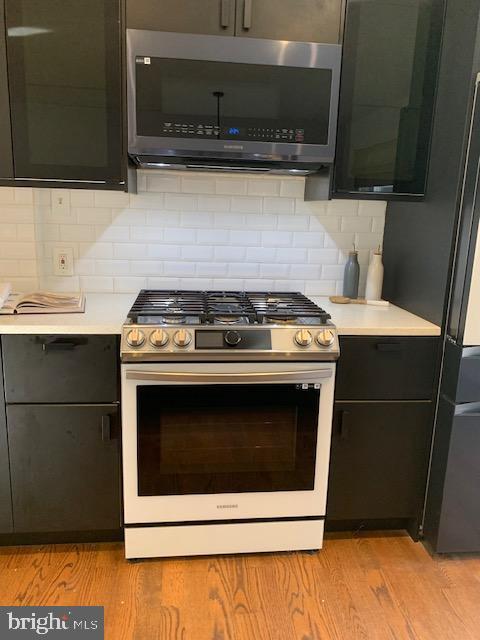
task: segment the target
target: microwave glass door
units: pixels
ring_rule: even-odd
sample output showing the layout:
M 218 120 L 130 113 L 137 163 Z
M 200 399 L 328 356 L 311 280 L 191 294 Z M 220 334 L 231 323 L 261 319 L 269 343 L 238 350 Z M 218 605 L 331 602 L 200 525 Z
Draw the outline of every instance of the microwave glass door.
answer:
M 137 56 L 135 60 L 136 108 L 137 136 L 253 141 L 327 145 L 332 94 L 332 70 L 325 68 L 307 68 L 211 61 Z
M 179 386 L 149 385 L 137 387 L 138 489 L 138 496 L 150 496 L 312 490 L 314 486 L 320 391 L 311 385 L 305 390 L 302 385 L 276 384 L 247 385 L 215 385 Z

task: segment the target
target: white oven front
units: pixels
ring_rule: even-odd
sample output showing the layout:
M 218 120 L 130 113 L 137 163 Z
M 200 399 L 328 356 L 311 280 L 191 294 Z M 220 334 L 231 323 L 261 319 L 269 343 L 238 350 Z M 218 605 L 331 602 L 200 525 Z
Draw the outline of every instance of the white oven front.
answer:
M 126 526 L 225 521 L 236 520 L 251 521 L 325 516 L 334 390 L 335 364 L 290 362 L 235 363 L 173 363 L 123 364 L 122 370 L 124 519 Z

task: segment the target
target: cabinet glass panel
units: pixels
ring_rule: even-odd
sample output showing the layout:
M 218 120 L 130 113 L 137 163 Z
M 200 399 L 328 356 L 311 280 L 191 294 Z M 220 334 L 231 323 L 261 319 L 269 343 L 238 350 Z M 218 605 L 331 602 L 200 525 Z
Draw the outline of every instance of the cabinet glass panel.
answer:
M 442 26 L 443 0 L 352 0 L 348 3 L 344 47 L 336 166 L 335 189 L 336 193 L 423 194 L 425 190 Z
M 315 466 L 320 391 L 313 389 L 304 390 L 295 385 L 207 385 L 176 388 L 153 385 L 138 387 L 138 492 L 140 496 L 229 493 L 267 491 L 313 490 Z
M 121 93 L 119 7 L 118 0 L 6 0 L 7 41 L 14 152 L 15 176 L 44 179 L 121 182 Z

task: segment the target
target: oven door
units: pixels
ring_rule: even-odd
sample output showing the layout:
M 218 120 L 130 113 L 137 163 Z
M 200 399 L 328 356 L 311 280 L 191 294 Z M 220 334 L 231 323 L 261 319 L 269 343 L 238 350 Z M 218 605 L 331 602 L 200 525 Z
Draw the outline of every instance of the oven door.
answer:
M 135 157 L 150 156 L 221 157 L 234 159 L 281 160 L 331 163 L 334 159 L 341 55 L 341 45 L 286 42 L 229 37 L 128 30 L 128 98 L 129 154 Z
M 123 452 L 125 523 L 130 524 L 286 517 L 325 516 L 325 511 L 333 402 L 335 363 L 195 363 L 191 364 L 130 364 L 122 366 Z

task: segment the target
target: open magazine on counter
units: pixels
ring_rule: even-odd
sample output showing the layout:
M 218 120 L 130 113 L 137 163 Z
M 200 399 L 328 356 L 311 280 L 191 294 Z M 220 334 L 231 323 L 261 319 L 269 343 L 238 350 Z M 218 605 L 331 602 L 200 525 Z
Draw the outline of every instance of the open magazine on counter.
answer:
M 0 315 L 23 314 L 46 314 L 83 313 L 85 310 L 85 298 L 84 294 L 68 294 L 48 292 L 35 292 L 26 294 L 16 293 L 9 293 L 0 309 Z

